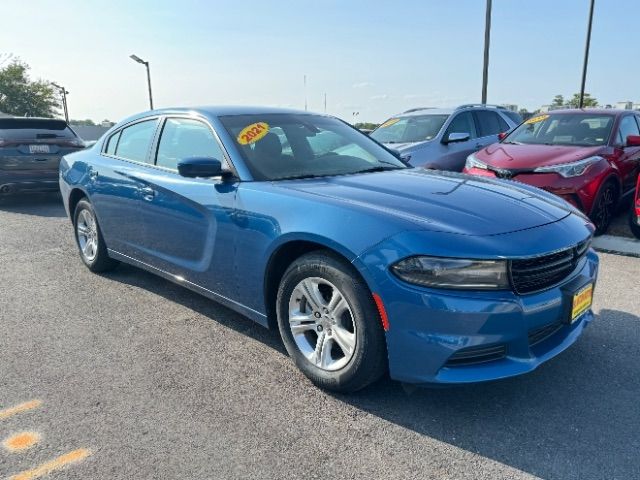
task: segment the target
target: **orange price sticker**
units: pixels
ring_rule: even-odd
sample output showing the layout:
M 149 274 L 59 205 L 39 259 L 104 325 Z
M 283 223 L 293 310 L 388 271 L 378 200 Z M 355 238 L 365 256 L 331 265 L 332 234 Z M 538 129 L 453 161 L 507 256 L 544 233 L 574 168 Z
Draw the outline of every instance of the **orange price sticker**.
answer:
M 395 124 L 396 123 L 400 121 L 400 119 L 398 118 L 392 118 L 381 124 L 379 128 L 385 128 Z
M 540 122 L 546 120 L 550 116 L 545 114 L 546 115 L 541 115 L 533 117 L 529 119 L 524 122 L 526 124 L 532 124 Z
M 267 134 L 269 130 L 269 125 L 265 122 L 258 122 L 247 126 L 248 127 L 243 128 L 237 136 L 237 142 L 241 145 L 248 145 L 256 142 L 263 138 Z

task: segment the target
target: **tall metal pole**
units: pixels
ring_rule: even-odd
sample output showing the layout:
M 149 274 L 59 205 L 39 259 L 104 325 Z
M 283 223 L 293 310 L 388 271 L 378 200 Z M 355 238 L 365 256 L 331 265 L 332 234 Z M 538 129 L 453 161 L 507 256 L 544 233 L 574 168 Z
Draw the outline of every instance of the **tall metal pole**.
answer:
M 150 71 L 149 62 L 145 62 L 145 64 L 147 72 L 148 88 L 149 96 L 150 110 L 154 110 L 153 103 L 152 93 L 151 82 Z
M 325 91 L 324 96 L 324 113 L 328 112 L 327 111 L 327 95 Z
M 584 98 L 586 79 L 587 70 L 589 53 L 591 36 L 594 5 L 595 0 L 591 0 L 590 5 L 590 9 L 589 14 L 587 35 L 586 39 L 584 59 L 581 86 L 580 95 L 579 108 L 583 108 L 584 104 Z
M 489 59 L 490 37 L 491 24 L 491 20 L 492 0 L 486 0 L 485 34 L 484 43 L 484 55 L 483 72 L 482 95 L 482 104 L 486 104 L 487 100 L 488 69 Z
M 305 110 L 306 112 L 307 110 L 307 95 L 306 84 L 307 86 L 306 77 L 306 73 L 303 78 L 304 86 L 304 97 L 305 97 L 304 101 L 305 105 L 304 104 Z

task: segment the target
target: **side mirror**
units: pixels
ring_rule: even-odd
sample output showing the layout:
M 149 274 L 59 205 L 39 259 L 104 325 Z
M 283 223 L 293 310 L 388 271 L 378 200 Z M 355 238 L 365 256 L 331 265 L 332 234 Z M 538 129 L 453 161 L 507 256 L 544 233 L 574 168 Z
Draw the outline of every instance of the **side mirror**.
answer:
M 499 133 L 498 134 L 498 140 L 501 141 L 508 136 L 508 132 L 501 132 Z
M 178 172 L 181 176 L 189 178 L 202 177 L 212 177 L 221 176 L 223 173 L 222 165 L 220 161 L 214 158 L 208 157 L 190 157 L 180 161 L 177 166 Z
M 470 134 L 468 133 L 452 132 L 447 135 L 443 142 L 444 144 L 466 141 L 470 139 Z
M 640 146 L 640 136 L 636 135 L 628 135 L 626 141 L 626 146 L 630 147 L 633 146 Z

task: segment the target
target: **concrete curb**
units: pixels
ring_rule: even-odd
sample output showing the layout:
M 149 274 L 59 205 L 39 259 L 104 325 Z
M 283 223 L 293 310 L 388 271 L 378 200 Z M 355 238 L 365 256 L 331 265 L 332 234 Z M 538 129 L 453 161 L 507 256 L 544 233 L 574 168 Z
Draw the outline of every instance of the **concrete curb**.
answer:
M 602 252 L 635 257 L 640 257 L 640 240 L 612 235 L 603 235 L 594 238 L 592 245 L 594 249 Z

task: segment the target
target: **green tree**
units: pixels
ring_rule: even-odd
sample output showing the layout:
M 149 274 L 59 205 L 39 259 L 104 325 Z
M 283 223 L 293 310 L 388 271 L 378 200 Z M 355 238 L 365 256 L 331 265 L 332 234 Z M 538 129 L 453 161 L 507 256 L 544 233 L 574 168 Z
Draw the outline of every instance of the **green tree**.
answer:
M 597 99 L 593 97 L 588 93 L 585 92 L 583 102 L 584 107 L 597 107 L 598 105 Z M 577 93 L 572 96 L 574 97 L 567 103 L 573 108 L 579 108 L 580 100 L 580 94 Z
M 564 105 L 565 103 L 565 101 L 563 95 L 556 95 L 553 100 L 551 104 L 553 106 L 560 107 Z
M 359 122 L 354 125 L 354 127 L 360 129 L 365 128 L 363 129 L 368 129 L 372 130 L 376 128 L 379 124 L 368 122 Z
M 22 116 L 54 117 L 58 115 L 59 101 L 54 90 L 47 81 L 39 80 L 34 81 L 29 78 L 28 72 L 29 66 L 17 59 L 0 69 L 0 111 L 11 115 Z

